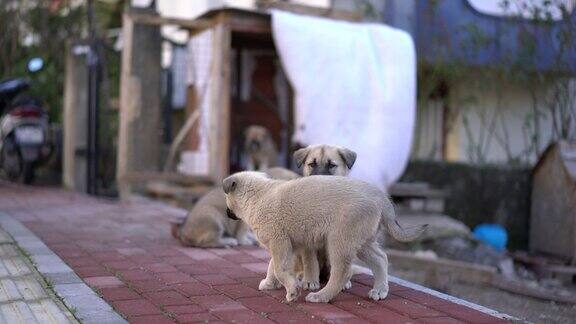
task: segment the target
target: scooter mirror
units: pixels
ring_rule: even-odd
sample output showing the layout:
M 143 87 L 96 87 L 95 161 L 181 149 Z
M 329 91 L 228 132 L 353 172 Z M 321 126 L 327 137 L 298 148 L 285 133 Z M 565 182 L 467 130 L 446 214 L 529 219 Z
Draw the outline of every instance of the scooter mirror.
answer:
M 32 59 L 28 61 L 28 66 L 27 64 L 28 70 L 28 71 L 32 73 L 40 71 L 43 68 L 44 62 L 42 58 L 36 57 L 37 58 L 32 58 Z

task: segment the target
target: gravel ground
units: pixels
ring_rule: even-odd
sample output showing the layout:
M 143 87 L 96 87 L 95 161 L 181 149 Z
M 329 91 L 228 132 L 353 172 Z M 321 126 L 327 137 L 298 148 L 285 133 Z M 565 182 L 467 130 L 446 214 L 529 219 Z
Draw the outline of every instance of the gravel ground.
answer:
M 491 287 L 459 283 L 453 283 L 449 285 L 451 290 L 446 293 L 477 304 L 502 312 L 533 323 L 576 323 L 576 305 L 563 304 L 547 301 L 510 293 Z M 426 286 L 425 277 L 425 273 L 417 270 L 392 269 L 391 274 L 404 279 Z

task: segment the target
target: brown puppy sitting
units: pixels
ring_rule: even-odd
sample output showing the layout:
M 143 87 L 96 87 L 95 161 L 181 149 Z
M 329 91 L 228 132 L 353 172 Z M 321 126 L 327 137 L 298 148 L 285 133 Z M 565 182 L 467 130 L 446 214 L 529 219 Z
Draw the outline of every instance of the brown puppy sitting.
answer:
M 253 125 L 247 128 L 244 133 L 245 134 L 244 151 L 247 156 L 246 169 L 253 171 L 255 170 L 262 171 L 277 165 L 278 155 L 278 151 L 270 132 L 265 127 Z
M 244 223 L 231 220 L 226 215 L 225 197 L 221 188 L 215 188 L 202 197 L 189 212 L 183 224 L 173 226 L 172 236 L 180 240 L 183 245 L 199 247 L 222 247 L 249 244 L 253 243 L 250 233 Z M 327 145 L 314 145 L 295 151 L 294 158 L 299 167 L 306 164 L 303 168 L 304 177 L 316 172 L 327 170 L 327 174 L 340 175 L 347 175 L 353 165 L 357 155 L 349 149 Z M 273 167 L 264 171 L 273 179 L 290 180 L 300 177 L 295 173 L 282 167 Z M 302 262 L 299 258 L 295 265 L 297 271 L 302 273 L 303 269 Z M 325 264 L 325 255 L 321 252 L 319 256 L 321 265 Z M 311 282 L 318 282 L 307 276 L 306 281 Z M 311 290 L 320 285 L 312 283 Z M 258 133 L 254 128 L 260 126 L 253 126 L 253 132 Z M 255 135 L 251 138 L 260 138 Z
M 210 191 L 199 200 L 189 212 L 183 224 L 180 225 L 173 229 L 172 235 L 180 241 L 184 245 L 204 248 L 238 246 L 239 245 L 250 245 L 255 243 L 248 226 L 243 222 L 230 219 L 227 215 L 226 211 L 225 194 L 220 186 Z M 299 175 L 285 168 L 275 167 L 265 171 L 271 178 L 281 180 L 289 180 L 299 178 Z

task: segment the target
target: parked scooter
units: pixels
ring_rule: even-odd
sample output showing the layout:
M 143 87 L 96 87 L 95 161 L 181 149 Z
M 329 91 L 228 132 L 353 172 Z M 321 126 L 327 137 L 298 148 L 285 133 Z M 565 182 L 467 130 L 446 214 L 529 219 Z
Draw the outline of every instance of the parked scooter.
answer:
M 0 174 L 4 174 L 10 181 L 21 181 L 29 185 L 34 179 L 36 168 L 49 157 L 52 149 L 47 140 L 48 130 L 48 116 L 41 102 L 26 91 L 30 88 L 30 81 L 26 78 L 20 77 L 7 79 L 0 82 Z M 28 72 L 33 73 L 40 71 L 43 67 L 44 63 L 41 58 L 33 58 L 28 63 Z

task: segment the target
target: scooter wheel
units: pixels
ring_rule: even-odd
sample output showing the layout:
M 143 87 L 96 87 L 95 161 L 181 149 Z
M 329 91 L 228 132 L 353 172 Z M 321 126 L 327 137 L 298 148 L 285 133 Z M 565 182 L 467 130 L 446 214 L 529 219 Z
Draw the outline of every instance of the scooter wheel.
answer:
M 22 173 L 23 182 L 26 184 L 30 184 L 34 181 L 35 175 L 35 169 L 32 163 L 24 163 Z

